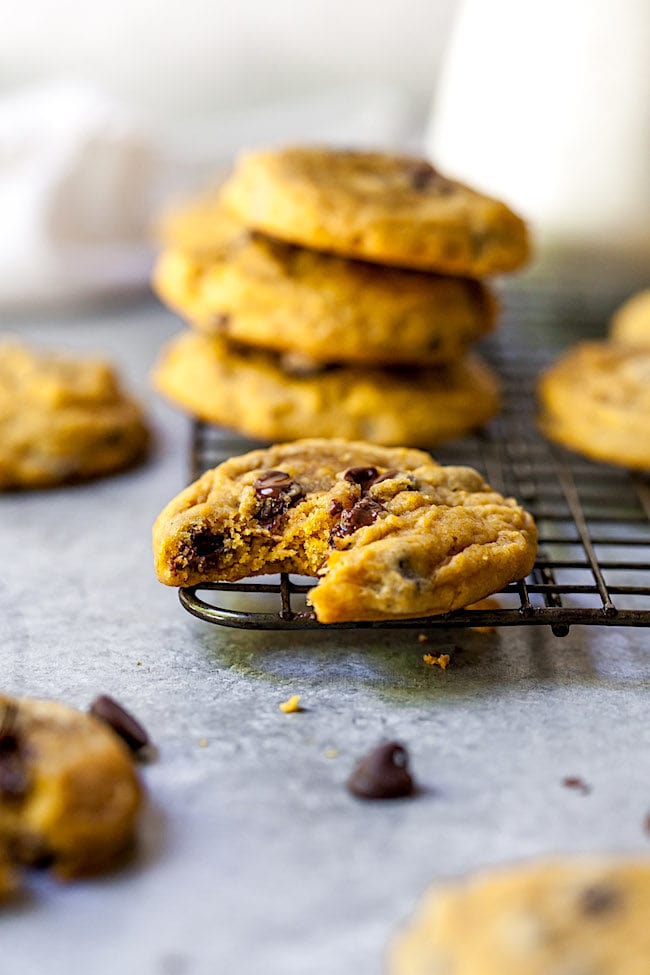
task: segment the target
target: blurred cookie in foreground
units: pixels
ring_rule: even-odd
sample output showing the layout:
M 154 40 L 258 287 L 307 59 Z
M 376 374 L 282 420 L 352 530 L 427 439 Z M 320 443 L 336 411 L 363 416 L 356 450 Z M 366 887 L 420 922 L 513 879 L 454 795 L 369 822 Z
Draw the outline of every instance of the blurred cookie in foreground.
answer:
M 130 466 L 144 456 L 148 441 L 148 433 L 140 406 L 122 390 L 112 366 L 100 359 L 43 349 L 34 349 L 15 340 L 0 341 L 0 489 L 49 487 L 111 473 Z
M 543 432 L 552 440 L 598 461 L 644 470 L 650 469 L 650 350 L 604 342 L 584 342 L 567 351 L 542 377 L 539 384 L 539 396 L 541 407 L 540 425 Z
M 389 950 L 388 975 L 647 975 L 650 956 L 650 928 L 647 921 L 650 904 L 650 859 L 635 861 L 603 858 L 569 857 L 494 870 L 431 890 L 420 904 L 415 917 L 399 935 Z
M 610 338 L 619 343 L 650 348 L 650 288 L 634 295 L 625 302 L 613 316 L 610 329 Z
M 154 286 L 160 298 L 203 331 L 269 349 L 300 353 L 318 361 L 345 360 L 350 362 L 439 364 L 461 357 L 469 345 L 493 328 L 497 304 L 488 289 L 478 281 L 455 277 L 444 277 L 348 260 L 284 243 L 249 231 L 222 210 L 207 209 L 206 230 L 214 241 L 209 249 L 198 252 L 183 244 L 185 223 L 179 213 L 180 226 L 172 221 L 167 233 L 179 242 L 160 256 L 154 274 Z M 196 203 L 198 221 L 203 199 Z
M 472 354 L 445 367 L 383 369 L 342 364 L 325 367 L 296 363 L 294 367 L 273 354 L 187 331 L 176 337 L 163 349 L 153 375 L 154 386 L 172 401 L 197 418 L 231 428 L 250 437 L 269 441 L 295 439 L 310 436 L 361 439 L 386 445 L 409 443 L 427 447 L 461 435 L 486 423 L 500 409 L 497 380 L 487 366 Z
M 68 878 L 97 872 L 117 865 L 133 843 L 137 815 L 141 801 L 141 790 L 130 750 L 114 730 L 97 718 L 49 700 L 37 700 L 0 695 L 0 843 L 15 864 L 50 866 L 59 877 Z
M 445 613 L 477 600 L 530 573 L 535 558 L 537 535 L 532 517 L 511 498 L 502 498 L 472 468 L 439 466 L 423 451 L 404 448 L 387 448 L 339 439 L 306 439 L 235 457 L 210 470 L 171 501 L 157 518 L 152 534 L 156 575 L 166 586 L 185 586 L 277 572 L 293 572 L 319 578 L 307 599 L 321 623 L 418 617 Z
M 239 158 L 234 173 L 223 187 L 223 200 L 249 227 L 302 246 L 364 260 L 440 273 L 477 277 L 514 270 L 525 264 L 530 252 L 526 224 L 502 202 L 483 195 L 444 176 L 423 159 L 376 152 L 348 151 L 319 147 L 292 147 L 281 149 L 251 152 Z

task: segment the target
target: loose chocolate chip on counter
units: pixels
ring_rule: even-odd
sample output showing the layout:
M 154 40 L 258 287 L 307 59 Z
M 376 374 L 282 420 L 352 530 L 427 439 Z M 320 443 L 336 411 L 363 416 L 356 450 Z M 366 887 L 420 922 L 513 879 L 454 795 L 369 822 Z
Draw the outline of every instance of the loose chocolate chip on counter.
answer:
M 356 797 L 370 799 L 386 799 L 406 796 L 414 793 L 414 782 L 408 770 L 408 755 L 406 749 L 400 743 L 393 741 L 375 748 L 360 760 L 352 772 L 346 783 L 348 790 Z
M 253 486 L 260 503 L 256 515 L 260 523 L 269 525 L 286 512 L 291 505 L 304 497 L 304 492 L 302 488 L 290 475 L 285 472 L 274 470 L 270 470 L 261 474 Z
M 380 503 L 366 497 L 361 499 L 355 503 L 353 507 L 342 512 L 340 523 L 332 532 L 333 537 L 342 537 L 349 536 L 362 527 L 368 526 L 374 523 L 380 513 L 386 510 Z
M 108 724 L 125 742 L 133 752 L 137 752 L 149 744 L 150 739 L 147 733 L 140 723 L 116 701 L 108 695 L 100 695 L 92 703 L 89 710 L 92 715 Z
M 584 795 L 591 793 L 591 788 L 583 779 L 578 776 L 568 776 L 562 779 L 562 785 L 566 787 L 580 792 Z
M 603 884 L 595 884 L 585 889 L 580 896 L 580 905 L 583 912 L 588 915 L 593 916 L 597 916 L 609 913 L 617 909 L 621 903 L 621 893 Z

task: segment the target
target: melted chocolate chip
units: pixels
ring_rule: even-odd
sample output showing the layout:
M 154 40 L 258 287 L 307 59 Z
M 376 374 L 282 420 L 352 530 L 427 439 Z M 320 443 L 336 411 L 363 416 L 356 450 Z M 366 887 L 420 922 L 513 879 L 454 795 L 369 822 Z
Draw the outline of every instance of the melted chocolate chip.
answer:
M 260 502 L 256 514 L 258 522 L 271 528 L 277 521 L 291 506 L 304 497 L 304 492 L 302 488 L 290 475 L 285 472 L 274 470 L 270 470 L 261 474 L 253 485 L 256 494 Z
M 20 742 L 15 730 L 15 722 L 17 714 L 17 706 L 11 702 L 5 705 L 0 727 L 0 797 L 7 799 L 18 799 L 23 797 L 28 787 L 28 778 L 22 755 Z
M 604 884 L 595 884 L 585 889 L 580 896 L 580 906 L 583 912 L 590 916 L 598 916 L 607 914 L 618 909 L 621 903 L 621 896 L 620 892 L 609 887 Z
M 369 487 L 375 480 L 378 474 L 377 468 L 370 466 L 366 467 L 358 466 L 346 470 L 343 475 L 344 479 L 351 483 L 359 485 L 362 494 L 366 493 Z
M 399 473 L 397 470 L 389 470 L 384 473 L 376 477 L 369 486 L 370 487 L 383 482 L 390 479 L 397 477 Z
M 428 189 L 440 178 L 435 168 L 425 161 L 414 160 L 414 161 L 407 163 L 406 170 L 407 177 L 412 188 L 418 191 L 423 191 Z
M 110 726 L 125 742 L 132 751 L 136 752 L 145 747 L 149 742 L 149 737 L 146 731 L 139 722 L 116 701 L 108 695 L 100 695 L 92 703 L 89 709 L 90 713 Z
M 342 512 L 340 524 L 333 530 L 332 535 L 336 537 L 344 537 L 352 534 L 362 527 L 368 526 L 374 523 L 380 513 L 386 510 L 384 506 L 370 498 L 365 497 L 356 502 L 351 509 Z
M 399 743 L 394 741 L 379 746 L 371 751 L 359 761 L 347 781 L 347 789 L 357 797 L 371 799 L 382 799 L 395 798 L 410 795 L 414 790 L 413 780 L 408 770 L 408 755 L 406 749 Z
M 340 514 L 343 510 L 343 506 L 341 502 L 337 499 L 332 499 L 329 504 L 328 511 L 331 516 L 336 516 Z
M 175 571 L 184 571 L 189 567 L 194 571 L 203 573 L 216 567 L 226 548 L 225 536 L 212 532 L 207 528 L 191 529 L 188 535 L 187 541 L 180 545 L 177 553 L 173 561 L 173 567 Z

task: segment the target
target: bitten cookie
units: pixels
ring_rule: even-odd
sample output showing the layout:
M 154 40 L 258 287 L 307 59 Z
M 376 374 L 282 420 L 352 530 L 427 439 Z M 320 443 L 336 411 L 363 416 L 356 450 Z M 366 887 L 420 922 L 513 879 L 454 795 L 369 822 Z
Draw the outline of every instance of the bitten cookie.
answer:
M 313 439 L 278 445 L 231 459 L 205 474 L 169 503 L 154 524 L 153 539 L 156 572 L 160 581 L 176 587 L 283 571 L 320 577 L 308 598 L 320 622 L 406 618 L 444 613 L 466 605 L 529 573 L 534 562 L 537 535 L 533 519 L 511 498 L 503 499 L 471 468 L 440 466 L 419 450 L 377 448 L 366 443 Z
M 100 360 L 32 349 L 15 341 L 0 341 L 0 489 L 47 487 L 109 473 L 129 466 L 144 454 L 147 443 L 147 431 L 140 407 L 121 390 L 114 372 L 108 364 Z
M 650 289 L 635 294 L 625 302 L 615 314 L 612 319 L 610 331 L 610 338 L 619 343 L 650 348 Z
M 650 929 L 647 922 L 650 905 L 650 861 L 576 858 L 527 865 L 487 873 L 428 892 L 413 920 L 397 938 L 389 951 L 388 975 L 647 975 L 650 956 Z
M 596 460 L 631 468 L 650 469 L 650 350 L 602 342 L 584 342 L 572 348 L 541 377 L 539 394 L 542 410 L 540 421 L 543 432 L 551 439 Z
M 206 208 L 202 200 L 167 221 L 167 235 L 178 245 L 163 252 L 154 271 L 154 288 L 162 299 L 204 332 L 221 335 L 240 342 L 284 352 L 295 352 L 321 362 L 340 360 L 352 362 L 437 364 L 461 357 L 470 344 L 493 327 L 497 302 L 481 283 L 463 278 L 443 277 L 337 258 L 249 232 L 221 209 Z M 205 220 L 204 238 L 211 241 L 210 249 L 199 252 L 183 241 L 192 241 L 202 213 Z
M 13 861 L 26 864 L 49 863 L 58 875 L 65 878 L 96 872 L 113 866 L 133 841 L 136 816 L 141 802 L 141 790 L 129 750 L 119 736 L 99 719 L 54 702 L 0 696 L 0 840 Z
M 420 159 L 369 152 L 294 147 L 285 149 L 253 152 L 241 157 L 233 174 L 223 187 L 223 200 L 247 226 L 287 241 L 349 257 L 436 272 L 474 277 L 514 270 L 526 262 L 529 252 L 526 225 L 504 204 L 440 175 L 430 164 Z
M 416 369 L 373 369 L 345 365 L 291 372 L 274 355 L 188 331 L 178 336 L 163 349 L 152 378 L 158 390 L 195 417 L 232 428 L 252 438 L 271 441 L 314 436 L 339 436 L 349 439 L 359 438 L 389 445 L 408 443 L 430 446 L 466 433 L 488 421 L 499 409 L 498 383 L 489 369 L 474 355 L 444 367 Z

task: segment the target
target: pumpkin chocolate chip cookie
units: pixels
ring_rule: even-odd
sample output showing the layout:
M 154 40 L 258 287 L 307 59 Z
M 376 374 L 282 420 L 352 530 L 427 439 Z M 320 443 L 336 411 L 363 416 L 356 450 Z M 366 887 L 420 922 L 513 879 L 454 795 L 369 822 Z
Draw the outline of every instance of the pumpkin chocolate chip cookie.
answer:
M 55 702 L 0 696 L 0 843 L 14 862 L 28 864 L 49 863 L 58 876 L 67 878 L 99 871 L 115 864 L 133 841 L 135 821 L 141 798 L 141 790 L 129 750 L 117 734 L 101 720 Z
M 420 450 L 386 449 L 365 443 L 314 439 L 275 446 L 236 457 L 211 470 L 173 499 L 157 518 L 152 534 L 158 580 L 174 587 L 283 571 L 320 577 L 308 600 L 322 623 L 416 617 L 446 613 L 474 601 L 529 573 L 534 562 L 537 535 L 533 519 L 512 499 L 498 495 L 471 468 L 439 466 Z
M 283 240 L 312 248 L 364 260 L 448 274 L 478 277 L 516 269 L 525 263 L 530 251 L 525 223 L 504 204 L 441 175 L 425 160 L 379 153 L 315 148 L 289 148 L 254 152 L 243 156 L 223 189 L 223 200 L 248 226 Z
M 430 891 L 414 919 L 398 937 L 389 951 L 388 975 L 535 975 L 647 975 L 650 955 L 650 931 L 647 921 L 650 904 L 650 861 L 579 858 L 570 858 L 490 872 Z
M 599 461 L 644 470 L 650 469 L 650 350 L 604 342 L 584 342 L 572 348 L 542 376 L 539 387 L 542 411 L 540 423 L 543 431 L 550 439 Z
M 247 344 L 305 355 L 317 361 L 345 360 L 350 362 L 439 364 L 460 357 L 469 345 L 494 326 L 496 302 L 480 282 L 457 277 L 443 277 L 348 260 L 291 245 L 248 231 L 224 211 L 212 207 L 205 217 L 205 236 L 212 246 L 199 252 L 182 243 L 194 235 L 183 234 L 186 224 L 181 211 L 176 222 L 168 222 L 168 235 L 179 243 L 161 254 L 155 271 L 154 286 L 160 297 L 201 330 Z M 205 204 L 199 201 L 193 229 Z
M 650 348 L 650 288 L 632 296 L 616 312 L 612 319 L 610 331 L 610 338 L 618 343 Z
M 488 421 L 500 408 L 497 381 L 486 365 L 472 355 L 443 367 L 391 369 L 370 368 L 344 364 L 321 368 L 285 361 L 272 354 L 189 331 L 176 337 L 162 352 L 153 376 L 154 385 L 167 397 L 196 417 L 232 428 L 252 438 L 271 441 L 314 436 L 337 436 L 393 445 L 409 442 L 427 447 L 466 433 Z
M 115 373 L 108 364 L 100 360 L 32 349 L 16 340 L 0 341 L 0 489 L 46 487 L 105 474 L 127 467 L 141 457 L 146 449 L 147 431 L 140 407 L 120 389 Z

